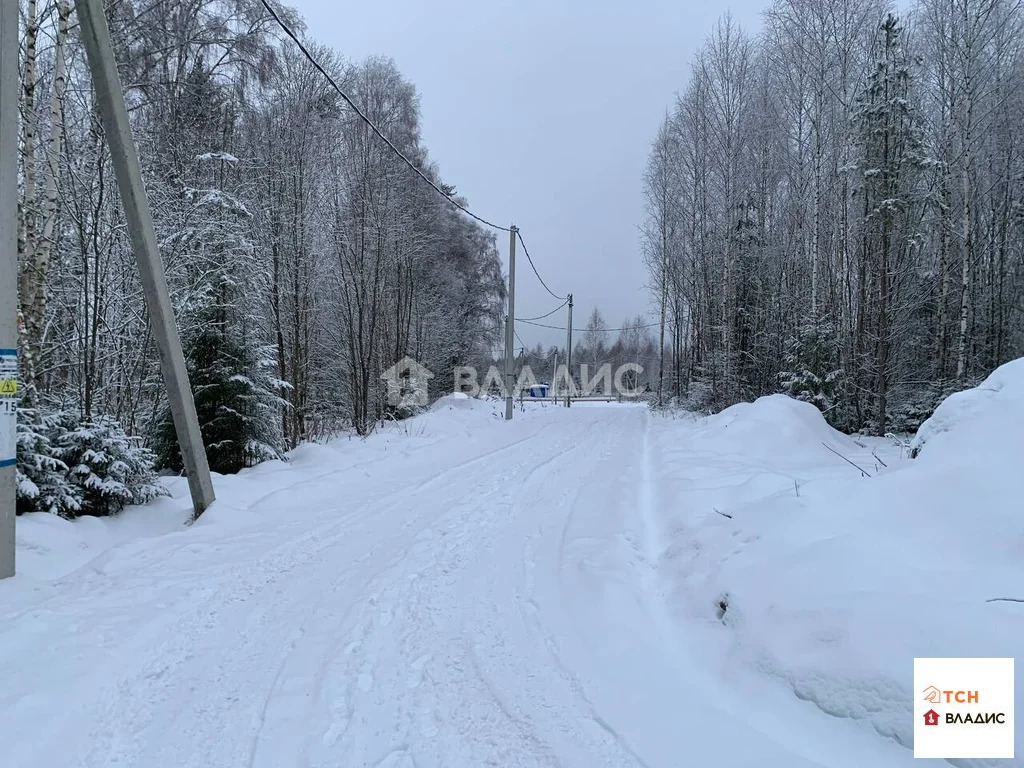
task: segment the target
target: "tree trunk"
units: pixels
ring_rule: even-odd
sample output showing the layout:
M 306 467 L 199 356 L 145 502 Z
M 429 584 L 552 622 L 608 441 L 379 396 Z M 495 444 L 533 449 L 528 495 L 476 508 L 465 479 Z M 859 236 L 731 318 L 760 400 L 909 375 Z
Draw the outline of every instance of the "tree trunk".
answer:
M 41 322 L 36 322 L 32 314 L 35 309 L 35 256 L 37 245 L 36 156 L 38 124 L 36 101 L 36 66 L 38 26 L 37 0 L 27 0 L 25 16 L 25 63 L 22 87 L 23 132 L 22 159 L 22 177 L 23 193 L 19 220 L 18 247 L 20 258 L 20 308 L 22 323 L 18 326 L 22 352 L 22 375 L 25 386 L 24 400 L 31 406 L 36 400 L 35 386 L 37 363 L 33 354 L 35 347 L 29 329 L 41 327 Z
M 25 316 L 28 356 L 33 362 L 33 381 L 26 392 L 32 403 L 41 387 L 39 366 L 42 359 L 42 346 L 47 310 L 49 266 L 56 240 L 56 224 L 58 217 L 58 199 L 60 179 L 60 159 L 62 151 L 64 100 L 67 79 L 66 56 L 66 44 L 70 6 L 68 0 L 61 0 L 58 5 L 58 18 L 54 52 L 53 86 L 50 104 L 50 133 L 46 155 L 47 161 L 44 173 L 45 193 L 42 214 L 42 234 L 34 249 L 32 266 L 29 275 L 32 285 L 27 298 L 31 303 Z

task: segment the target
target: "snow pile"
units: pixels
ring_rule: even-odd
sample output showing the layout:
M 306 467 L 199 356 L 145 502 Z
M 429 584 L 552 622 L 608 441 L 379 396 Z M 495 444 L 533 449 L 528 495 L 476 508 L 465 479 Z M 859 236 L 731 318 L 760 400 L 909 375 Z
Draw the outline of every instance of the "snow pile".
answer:
M 406 420 L 412 434 L 449 435 L 455 433 L 467 434 L 475 432 L 482 426 L 502 417 L 504 412 L 504 402 L 492 399 L 470 397 L 464 393 L 454 393 L 440 397 L 426 412 L 413 419 Z
M 789 688 L 797 698 L 836 718 L 849 718 L 910 749 L 913 742 L 913 658 L 918 657 L 1014 657 L 1024 648 L 1024 605 L 998 598 L 1024 599 L 1024 514 L 1021 510 L 1019 472 L 1024 463 L 1024 364 L 1020 360 L 998 370 L 980 388 L 950 398 L 922 428 L 915 445 L 928 444 L 918 460 L 902 460 L 876 438 L 857 442 L 832 432 L 812 407 L 768 397 L 705 420 L 689 447 L 679 445 L 679 428 L 662 435 L 666 445 L 676 436 L 675 472 L 690 473 L 690 490 L 673 497 L 680 508 L 670 513 L 674 546 L 663 554 L 662 571 L 674 603 L 710 628 L 705 649 L 725 669 L 757 670 Z M 694 448 L 736 458 L 693 483 Z M 719 500 L 729 490 L 734 506 L 702 510 L 710 494 Z M 869 478 L 821 446 L 823 441 L 872 474 Z M 754 483 L 771 457 L 776 483 Z M 1024 701 L 1024 687 L 1017 676 L 1017 701 Z M 777 475 L 783 469 L 792 482 L 787 487 Z M 845 480 L 835 470 L 845 466 Z
M 783 395 L 771 395 L 750 403 L 741 403 L 695 422 L 677 419 L 659 419 L 656 423 L 656 446 L 663 468 L 659 482 L 662 496 L 670 506 L 668 526 L 674 546 L 683 546 L 688 536 L 701 534 L 687 530 L 695 515 L 698 523 L 710 514 L 713 520 L 728 520 L 715 513 L 732 514 L 734 507 L 780 494 L 787 500 L 806 493 L 808 484 L 861 476 L 858 466 L 872 473 L 881 467 L 873 452 L 892 449 L 875 441 L 857 441 L 829 427 L 815 406 Z M 747 514 L 760 514 L 757 509 Z
M 910 447 L 915 456 L 921 452 L 926 443 L 946 445 L 946 450 L 962 454 L 961 440 L 983 441 L 1005 434 L 1012 438 L 1012 443 L 1005 448 L 1011 450 L 1024 444 L 1020 430 L 1006 430 L 1004 424 L 1024 425 L 1024 357 L 1001 366 L 977 387 L 956 393 L 947 398 L 921 426 Z M 940 449 L 929 448 L 930 453 Z
M 858 454 L 862 448 L 854 440 L 829 426 L 814 405 L 780 394 L 760 398 L 752 403 L 739 403 L 705 419 L 699 427 L 706 440 L 711 441 L 718 450 L 740 453 L 746 458 L 776 463 L 802 463 L 810 456 L 817 462 L 817 454 L 830 448 L 846 455 Z
M 431 410 L 435 412 L 457 409 L 464 410 L 480 410 L 489 407 L 489 402 L 475 398 L 470 398 L 466 393 L 460 392 L 456 392 L 441 397 L 432 405 Z
M 143 507 L 133 506 L 114 516 L 106 517 L 83 516 L 73 521 L 45 512 L 28 513 L 19 517 L 16 524 L 17 569 L 19 574 L 45 580 L 55 579 L 74 571 L 113 547 L 137 540 L 143 540 L 183 530 L 190 516 L 187 501 L 187 483 L 182 477 L 166 482 L 177 499 L 162 498 Z

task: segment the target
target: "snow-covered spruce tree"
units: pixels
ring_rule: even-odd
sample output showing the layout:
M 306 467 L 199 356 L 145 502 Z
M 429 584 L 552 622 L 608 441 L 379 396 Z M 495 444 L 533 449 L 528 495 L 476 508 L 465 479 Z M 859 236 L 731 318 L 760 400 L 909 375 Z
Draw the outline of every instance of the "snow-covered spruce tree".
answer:
M 81 422 L 77 416 L 63 411 L 54 424 L 60 435 L 50 440 L 56 444 L 57 456 L 68 469 L 68 478 L 77 487 L 82 499 L 81 513 L 99 516 L 115 514 L 129 504 L 145 504 L 168 492 L 158 482 L 153 470 L 154 455 L 139 439 L 128 436 L 119 423 L 107 417 L 98 417 L 90 421 Z
M 900 355 L 901 323 L 913 307 L 908 283 L 914 278 L 913 245 L 919 233 L 925 197 L 920 188 L 921 171 L 929 164 L 924 148 L 922 124 L 912 103 L 912 58 L 907 52 L 903 29 L 895 15 L 888 14 L 881 24 L 875 42 L 877 60 L 858 99 L 854 121 L 857 145 L 858 195 L 862 206 L 860 264 L 862 279 L 873 299 L 864 323 L 867 328 L 865 349 L 855 350 L 856 358 L 865 361 L 862 386 L 873 394 L 873 429 L 879 434 L 885 434 L 889 391 Z
M 837 389 L 842 373 L 839 364 L 839 345 L 834 327 L 830 323 L 807 317 L 802 320 L 795 336 L 790 337 L 786 343 L 785 361 L 787 370 L 779 374 L 783 391 L 796 399 L 814 404 L 834 426 L 842 421 L 841 414 L 837 413 L 836 402 Z
M 46 512 L 70 519 L 76 517 L 83 508 L 81 488 L 70 479 L 68 467 L 57 455 L 57 450 L 50 440 L 50 435 L 61 422 L 60 414 L 41 415 L 37 409 L 19 409 L 17 418 L 16 511 L 18 515 L 30 512 Z
M 242 201 L 225 189 L 229 172 L 239 161 L 224 151 L 199 154 L 195 162 L 206 170 L 197 176 L 209 184 L 205 189 L 185 188 L 185 196 L 192 207 L 188 220 L 191 225 L 179 234 L 174 245 L 190 255 L 190 263 L 200 265 L 195 272 L 193 306 L 200 304 L 189 326 L 195 329 L 185 343 L 188 369 L 204 443 L 211 470 L 227 475 L 265 460 L 282 457 L 281 409 L 280 384 L 271 374 L 274 353 L 260 340 L 253 299 L 246 289 L 256 281 L 260 270 L 250 238 L 251 215 Z M 159 467 L 181 472 L 183 466 L 169 407 L 164 408 L 157 427 L 155 442 Z
M 17 445 L 17 510 L 19 514 L 30 512 L 47 512 L 71 519 L 83 514 L 100 516 L 115 514 L 128 504 L 144 504 L 167 492 L 158 484 L 153 468 L 153 454 L 136 438 L 128 436 L 118 422 L 105 416 L 83 421 L 79 415 L 66 411 L 23 410 L 19 414 Z
M 190 343 L 187 353 L 187 362 L 204 444 L 211 470 L 227 475 L 268 459 L 280 458 L 280 400 L 275 391 L 275 383 L 266 370 L 274 362 L 258 354 L 263 351 L 237 343 L 216 326 L 211 326 Z M 172 418 L 168 408 L 161 419 L 155 440 L 159 466 L 179 472 L 183 467 Z

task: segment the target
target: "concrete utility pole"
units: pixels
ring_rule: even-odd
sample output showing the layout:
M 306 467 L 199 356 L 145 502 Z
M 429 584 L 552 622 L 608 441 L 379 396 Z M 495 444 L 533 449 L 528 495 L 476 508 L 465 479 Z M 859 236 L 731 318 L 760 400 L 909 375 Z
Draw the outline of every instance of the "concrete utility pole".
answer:
M 19 0 L 0 0 L 0 578 L 12 577 L 15 572 L 15 527 L 16 505 L 15 485 L 17 394 L 17 238 L 18 144 Z
M 568 300 L 568 315 L 567 338 L 567 374 L 566 407 L 571 407 L 571 393 L 573 386 L 573 381 L 571 372 L 572 350 L 572 323 L 573 295 L 569 293 Z
M 551 388 L 551 396 L 555 406 L 557 408 L 558 399 L 558 395 L 556 387 L 558 362 L 558 356 L 556 350 L 553 356 L 553 364 L 550 390 Z
M 505 419 L 511 421 L 514 407 L 513 394 L 515 382 L 514 359 L 514 306 L 515 284 L 515 247 L 518 228 L 513 224 L 510 228 L 508 303 L 508 313 L 506 322 L 505 351 L 506 408 Z
M 145 295 L 150 322 L 159 351 L 164 379 L 182 458 L 186 470 L 195 516 L 199 516 L 215 499 L 214 491 L 175 319 L 144 186 L 136 147 L 133 140 L 123 93 L 101 0 L 75 0 L 84 47 L 97 94 L 97 101 L 104 131 L 109 148 Z

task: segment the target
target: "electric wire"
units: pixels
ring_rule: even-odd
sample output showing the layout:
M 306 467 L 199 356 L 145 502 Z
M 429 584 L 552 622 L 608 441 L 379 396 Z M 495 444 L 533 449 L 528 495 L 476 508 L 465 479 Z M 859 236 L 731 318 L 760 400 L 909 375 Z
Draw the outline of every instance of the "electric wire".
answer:
M 568 297 L 559 296 L 551 290 L 541 277 L 530 255 L 524 240 L 523 239 L 521 233 L 517 227 L 516 231 L 516 235 L 521 245 L 529 263 L 534 273 L 541 284 L 548 292 L 551 295 L 557 300 L 565 298 L 566 302 L 568 302 Z
M 324 76 L 334 89 L 366 125 L 397 154 L 401 160 L 448 202 L 475 220 L 496 230 L 510 232 L 511 228 L 495 224 L 479 216 L 460 204 L 428 177 L 394 144 L 381 131 L 340 87 L 333 78 L 308 50 L 291 29 L 282 19 L 267 0 L 261 0 L 261 4 L 267 10 L 284 32 L 298 47 L 308 61 Z
M 661 324 L 656 322 L 636 326 L 617 328 L 592 329 L 582 328 L 572 328 L 573 332 L 587 333 L 588 332 L 597 332 L 601 333 L 612 332 L 617 332 L 656 327 Z M 538 323 L 526 320 L 519 320 L 517 317 L 517 322 L 523 322 L 529 325 L 556 330 L 565 330 L 565 327 Z
M 528 318 L 515 318 L 516 322 L 527 322 L 540 320 L 550 316 L 567 305 L 569 301 L 567 297 L 561 304 L 544 315 Z
M 530 254 L 519 229 L 496 224 L 474 213 L 458 202 L 448 193 L 443 190 L 406 156 L 366 115 L 310 52 L 298 37 L 267 0 L 261 0 L 262 5 L 282 30 L 296 45 L 304 56 L 325 78 L 339 95 L 366 125 L 413 171 L 445 200 L 471 218 L 497 231 L 512 232 L 519 241 L 535 276 L 547 292 L 556 299 L 564 299 L 564 303 L 551 312 L 536 319 L 542 319 L 557 311 L 568 302 L 568 297 L 560 296 L 551 290 L 540 274 Z

